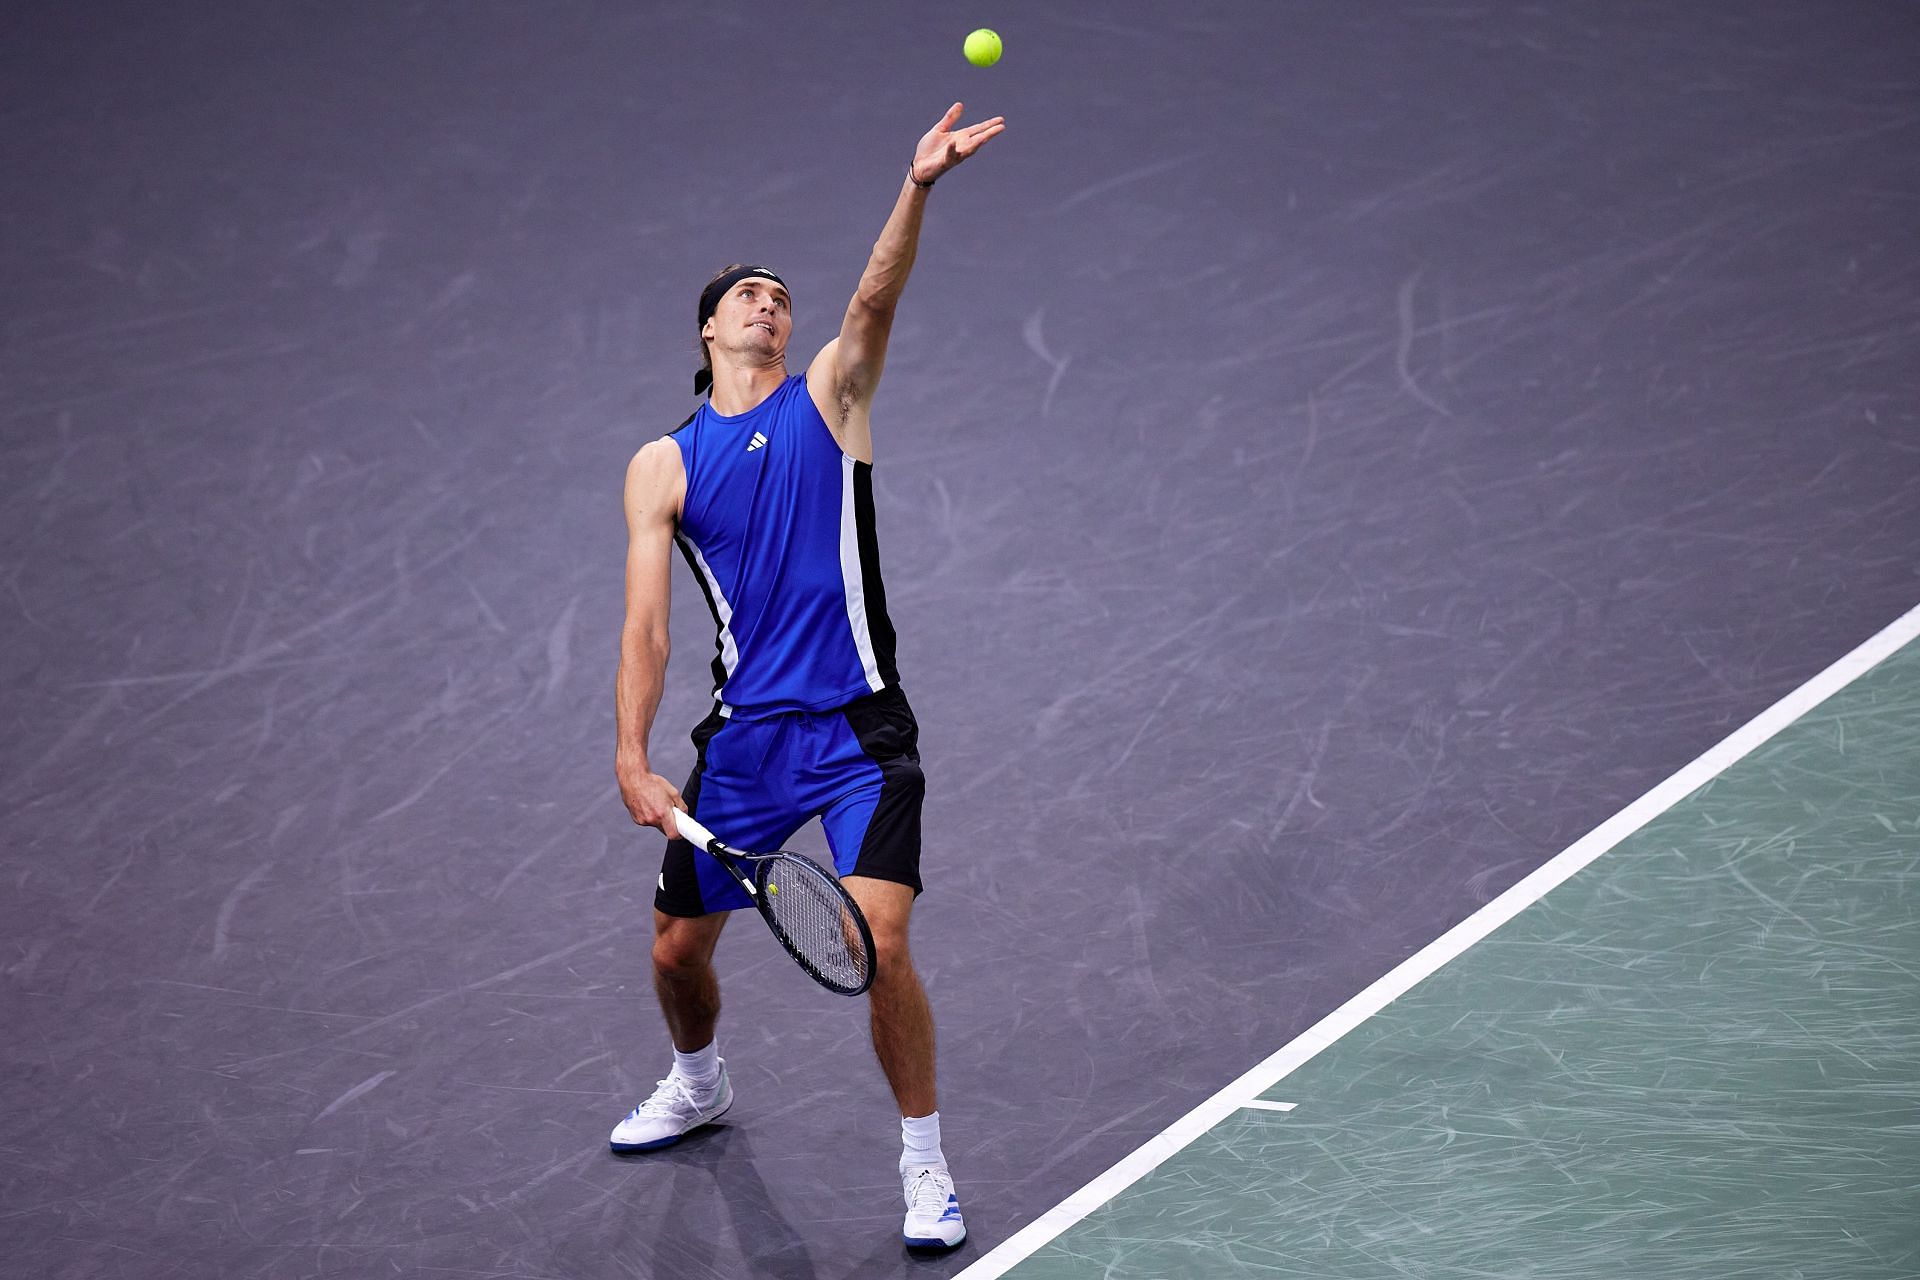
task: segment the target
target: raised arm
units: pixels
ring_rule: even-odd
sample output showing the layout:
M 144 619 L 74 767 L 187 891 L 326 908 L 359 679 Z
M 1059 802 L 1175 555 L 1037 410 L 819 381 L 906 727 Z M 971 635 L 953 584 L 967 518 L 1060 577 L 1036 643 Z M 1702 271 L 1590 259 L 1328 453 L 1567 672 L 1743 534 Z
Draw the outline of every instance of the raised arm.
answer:
M 636 824 L 658 827 L 670 838 L 677 834 L 670 811 L 686 807 L 676 786 L 653 771 L 648 750 L 650 729 L 661 698 L 669 650 L 669 619 L 672 538 L 684 492 L 685 474 L 678 446 L 664 437 L 643 447 L 630 463 L 626 477 L 624 503 L 629 540 L 626 570 L 626 605 L 616 686 L 616 774 L 624 803 Z
M 935 181 L 1005 129 L 1002 117 L 955 129 L 964 106 L 956 102 L 918 143 L 894 207 L 876 243 L 843 320 L 842 329 L 808 367 L 809 392 L 843 450 L 861 461 L 872 461 L 869 413 L 884 361 L 895 312 L 914 262 L 927 196 Z

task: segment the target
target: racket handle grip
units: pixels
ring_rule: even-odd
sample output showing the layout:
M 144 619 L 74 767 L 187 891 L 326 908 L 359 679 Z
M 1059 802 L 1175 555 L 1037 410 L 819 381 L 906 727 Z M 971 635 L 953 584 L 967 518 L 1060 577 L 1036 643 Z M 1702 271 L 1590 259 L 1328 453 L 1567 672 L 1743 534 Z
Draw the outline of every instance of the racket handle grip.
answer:
M 710 850 L 715 842 L 715 837 L 689 814 L 683 811 L 675 810 L 675 821 L 681 836 L 705 850 Z

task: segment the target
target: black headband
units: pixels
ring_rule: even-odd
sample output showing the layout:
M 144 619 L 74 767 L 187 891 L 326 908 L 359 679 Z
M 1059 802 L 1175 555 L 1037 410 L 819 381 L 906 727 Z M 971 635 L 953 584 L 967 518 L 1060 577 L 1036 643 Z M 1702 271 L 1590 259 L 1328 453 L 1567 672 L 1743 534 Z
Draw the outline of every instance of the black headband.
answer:
M 702 327 L 714 313 L 720 300 L 739 282 L 748 278 L 760 278 L 770 280 L 786 288 L 784 281 L 771 269 L 761 266 L 743 266 L 723 274 L 707 286 L 700 297 L 697 327 Z M 694 375 L 695 396 L 705 394 L 712 381 L 711 368 L 703 368 Z
M 697 326 L 703 326 L 714 313 L 720 300 L 740 281 L 752 277 L 767 279 L 785 288 L 785 282 L 771 269 L 761 266 L 743 266 L 723 274 L 707 286 L 700 298 Z

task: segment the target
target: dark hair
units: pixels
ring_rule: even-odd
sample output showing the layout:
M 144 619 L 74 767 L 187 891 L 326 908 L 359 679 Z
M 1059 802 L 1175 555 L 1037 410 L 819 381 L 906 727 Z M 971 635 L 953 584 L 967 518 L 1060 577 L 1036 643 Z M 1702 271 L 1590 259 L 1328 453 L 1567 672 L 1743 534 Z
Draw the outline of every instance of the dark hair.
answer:
M 701 332 L 704 328 L 704 319 L 696 326 L 696 343 L 702 359 L 702 368 L 700 372 L 707 375 L 707 380 L 711 381 L 712 369 L 711 354 L 708 345 Z M 741 270 L 749 264 L 731 263 L 713 274 L 702 288 L 699 296 L 704 297 L 706 292 L 730 273 Z

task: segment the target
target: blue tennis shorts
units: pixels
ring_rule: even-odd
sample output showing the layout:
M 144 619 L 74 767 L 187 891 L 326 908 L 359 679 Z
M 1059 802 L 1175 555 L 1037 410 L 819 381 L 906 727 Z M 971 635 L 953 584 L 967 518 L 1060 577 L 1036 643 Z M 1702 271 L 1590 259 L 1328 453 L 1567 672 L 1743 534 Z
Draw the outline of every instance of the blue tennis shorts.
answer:
M 682 793 L 690 812 L 721 841 L 747 852 L 767 852 L 784 846 L 805 821 L 820 817 L 839 876 L 859 875 L 904 884 L 918 893 L 924 780 L 917 750 L 917 723 L 902 691 L 891 687 L 826 713 L 784 712 L 760 718 L 722 717 L 717 709 L 692 732 L 697 759 Z M 712 858 L 677 837 L 667 844 L 654 905 L 668 915 L 690 917 L 753 906 L 747 895 Z

